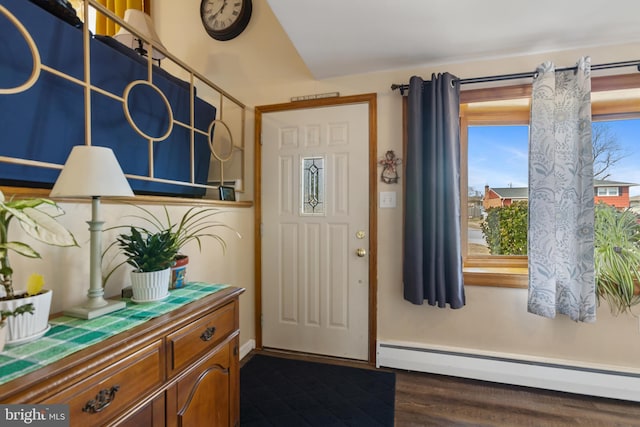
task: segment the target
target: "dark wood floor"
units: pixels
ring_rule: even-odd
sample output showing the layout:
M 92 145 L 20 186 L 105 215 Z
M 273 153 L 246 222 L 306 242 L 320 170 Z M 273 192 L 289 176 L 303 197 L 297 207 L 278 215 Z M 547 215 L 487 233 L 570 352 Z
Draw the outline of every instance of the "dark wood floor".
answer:
M 507 427 L 528 426 L 542 427 L 607 426 L 640 426 L 640 403 L 614 400 L 491 383 L 445 376 L 395 370 L 396 374 L 395 427 L 432 426 L 503 426 Z M 361 363 L 328 358 L 278 352 L 261 351 L 261 353 L 343 365 L 372 368 Z
M 427 374 L 396 371 L 396 409 L 395 418 L 397 427 L 418 426 L 540 426 L 546 427 L 583 426 L 640 426 L 640 404 L 636 403 L 556 392 Z

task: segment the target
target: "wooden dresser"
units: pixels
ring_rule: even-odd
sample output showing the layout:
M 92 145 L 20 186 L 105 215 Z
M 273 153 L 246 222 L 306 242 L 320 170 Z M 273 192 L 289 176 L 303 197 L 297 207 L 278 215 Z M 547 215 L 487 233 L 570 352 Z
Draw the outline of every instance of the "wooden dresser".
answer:
M 228 287 L 89 347 L 0 386 L 0 403 L 67 403 L 69 407 L 71 425 L 84 427 L 108 425 L 131 426 L 239 426 L 239 296 L 244 290 L 240 288 Z

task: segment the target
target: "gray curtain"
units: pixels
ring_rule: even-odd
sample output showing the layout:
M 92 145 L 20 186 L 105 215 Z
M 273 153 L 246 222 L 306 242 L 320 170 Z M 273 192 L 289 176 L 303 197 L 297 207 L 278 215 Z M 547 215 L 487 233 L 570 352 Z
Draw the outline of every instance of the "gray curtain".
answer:
M 575 321 L 594 322 L 596 315 L 596 306 L 594 260 L 594 203 L 590 89 L 590 61 L 588 57 L 580 59 L 575 70 L 556 72 L 552 63 L 546 62 L 539 67 L 533 85 L 530 128 L 529 169 L 529 222 L 528 239 L 529 285 L 528 312 L 552 318 L 558 313 L 565 314 Z
M 432 76 L 431 81 L 424 81 L 416 75 L 410 79 L 408 95 L 408 137 L 405 155 L 405 205 L 403 271 L 404 298 L 415 304 L 422 304 L 426 300 L 428 304 L 442 307 L 461 308 L 465 305 L 460 236 L 460 154 L 459 131 L 459 84 L 453 75 L 447 73 Z

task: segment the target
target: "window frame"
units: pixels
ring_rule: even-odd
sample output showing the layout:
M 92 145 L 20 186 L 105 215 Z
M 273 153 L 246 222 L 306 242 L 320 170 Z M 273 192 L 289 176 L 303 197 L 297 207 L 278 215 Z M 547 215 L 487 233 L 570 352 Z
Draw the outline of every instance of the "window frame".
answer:
M 476 125 L 529 125 L 531 89 L 531 84 L 516 85 L 478 89 L 462 90 L 460 96 L 460 128 L 461 162 L 460 189 L 468 189 L 468 127 Z M 467 234 L 468 217 L 461 214 L 461 236 L 463 260 L 464 285 L 516 288 L 528 288 L 528 256 L 516 256 L 468 255 Z M 611 101 L 592 101 L 592 121 L 598 121 L 631 118 L 640 118 L 640 103 L 636 98 Z M 640 73 L 597 77 L 592 78 L 592 92 L 598 92 L 640 88 Z M 484 108 L 469 108 L 468 104 L 487 101 L 500 101 L 528 99 L 527 106 L 499 106 Z M 461 191 L 461 206 L 467 206 L 468 198 L 467 191 Z
M 597 187 L 597 190 L 596 195 L 599 197 L 616 197 L 620 196 L 620 188 L 616 186 L 608 186 L 606 187 Z M 601 190 L 605 190 L 603 195 L 602 193 L 601 195 Z

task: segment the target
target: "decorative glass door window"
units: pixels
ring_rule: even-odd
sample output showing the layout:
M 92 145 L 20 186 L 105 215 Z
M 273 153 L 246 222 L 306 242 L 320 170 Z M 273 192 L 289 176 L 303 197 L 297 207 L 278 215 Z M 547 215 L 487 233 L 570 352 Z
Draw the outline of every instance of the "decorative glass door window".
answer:
M 304 215 L 325 215 L 324 168 L 324 157 L 303 157 L 301 168 L 302 173 L 301 180 L 302 184 L 301 207 L 301 213 Z

